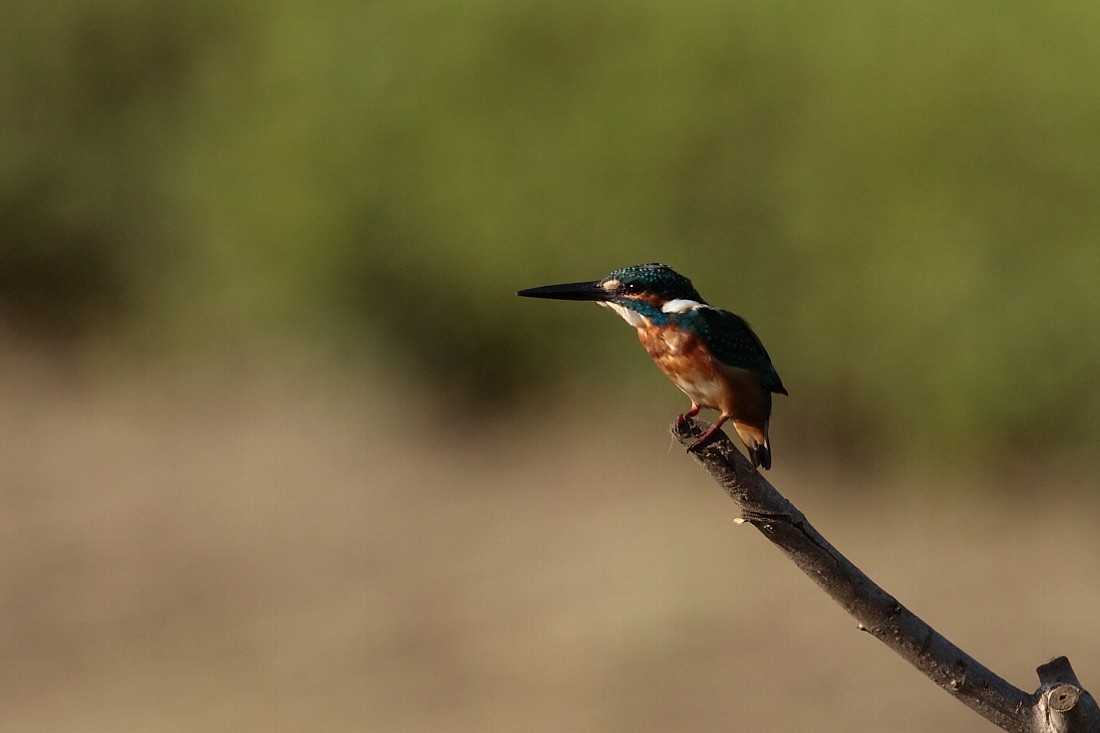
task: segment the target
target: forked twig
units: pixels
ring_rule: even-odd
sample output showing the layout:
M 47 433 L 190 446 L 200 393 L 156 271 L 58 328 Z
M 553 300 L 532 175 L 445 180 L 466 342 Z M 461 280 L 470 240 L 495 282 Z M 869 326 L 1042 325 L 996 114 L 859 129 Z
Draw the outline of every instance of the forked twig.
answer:
M 754 526 L 859 622 L 859 629 L 872 634 L 954 697 L 1001 728 L 1012 733 L 1100 733 L 1100 708 L 1091 694 L 1082 689 L 1066 657 L 1058 657 L 1037 668 L 1041 685 L 1035 693 L 1027 693 L 1013 686 L 946 639 L 870 579 L 822 537 L 801 512 L 782 496 L 742 455 L 723 433 L 717 433 L 715 439 L 692 454 L 741 508 L 741 519 Z M 686 448 L 703 432 L 704 426 L 693 419 L 674 422 L 672 433 Z

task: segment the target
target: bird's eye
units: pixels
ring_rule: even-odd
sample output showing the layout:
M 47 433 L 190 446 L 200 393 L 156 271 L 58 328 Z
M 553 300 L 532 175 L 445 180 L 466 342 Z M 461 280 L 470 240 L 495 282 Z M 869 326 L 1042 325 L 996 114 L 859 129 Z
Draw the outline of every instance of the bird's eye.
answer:
M 641 291 L 641 285 L 636 282 L 628 282 L 623 284 L 622 288 L 625 293 L 637 293 Z

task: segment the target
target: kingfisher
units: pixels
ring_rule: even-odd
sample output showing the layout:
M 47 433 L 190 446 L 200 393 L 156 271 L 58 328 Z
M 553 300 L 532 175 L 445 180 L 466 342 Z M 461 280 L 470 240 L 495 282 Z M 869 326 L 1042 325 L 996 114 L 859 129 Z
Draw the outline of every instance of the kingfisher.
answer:
M 725 422 L 730 421 L 747 450 L 753 467 L 770 468 L 772 457 L 768 433 L 773 393 L 788 394 L 763 344 L 742 316 L 709 305 L 699 294 L 690 280 L 664 264 L 651 263 L 620 268 L 595 281 L 552 285 L 520 290 L 518 296 L 550 299 L 592 301 L 617 313 L 636 330 L 640 341 L 660 369 L 691 401 L 691 409 L 677 417 L 678 423 L 697 415 L 703 407 L 719 411 L 719 417 L 688 448 L 694 452 L 711 440 Z

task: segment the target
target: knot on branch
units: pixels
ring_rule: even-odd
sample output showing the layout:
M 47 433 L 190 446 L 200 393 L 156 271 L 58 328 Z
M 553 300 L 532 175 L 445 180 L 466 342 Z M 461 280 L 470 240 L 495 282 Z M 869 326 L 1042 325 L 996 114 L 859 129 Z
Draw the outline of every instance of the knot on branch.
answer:
M 1070 684 L 1062 684 L 1044 692 L 1044 697 L 1051 710 L 1063 713 L 1067 712 L 1075 707 L 1080 697 L 1081 692 L 1080 688 Z

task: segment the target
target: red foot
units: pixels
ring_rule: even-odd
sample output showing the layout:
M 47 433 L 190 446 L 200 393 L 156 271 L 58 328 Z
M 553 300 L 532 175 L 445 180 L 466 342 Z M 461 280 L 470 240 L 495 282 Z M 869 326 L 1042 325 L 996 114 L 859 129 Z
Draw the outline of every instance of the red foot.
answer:
M 685 423 L 689 418 L 693 418 L 699 414 L 701 407 L 697 405 L 693 404 L 691 409 L 688 412 L 679 414 L 676 419 L 677 426 Z
M 717 421 L 713 423 L 693 442 L 687 448 L 688 452 L 693 452 L 704 446 L 707 443 L 719 432 L 721 427 L 726 421 L 728 417 L 720 417 Z

